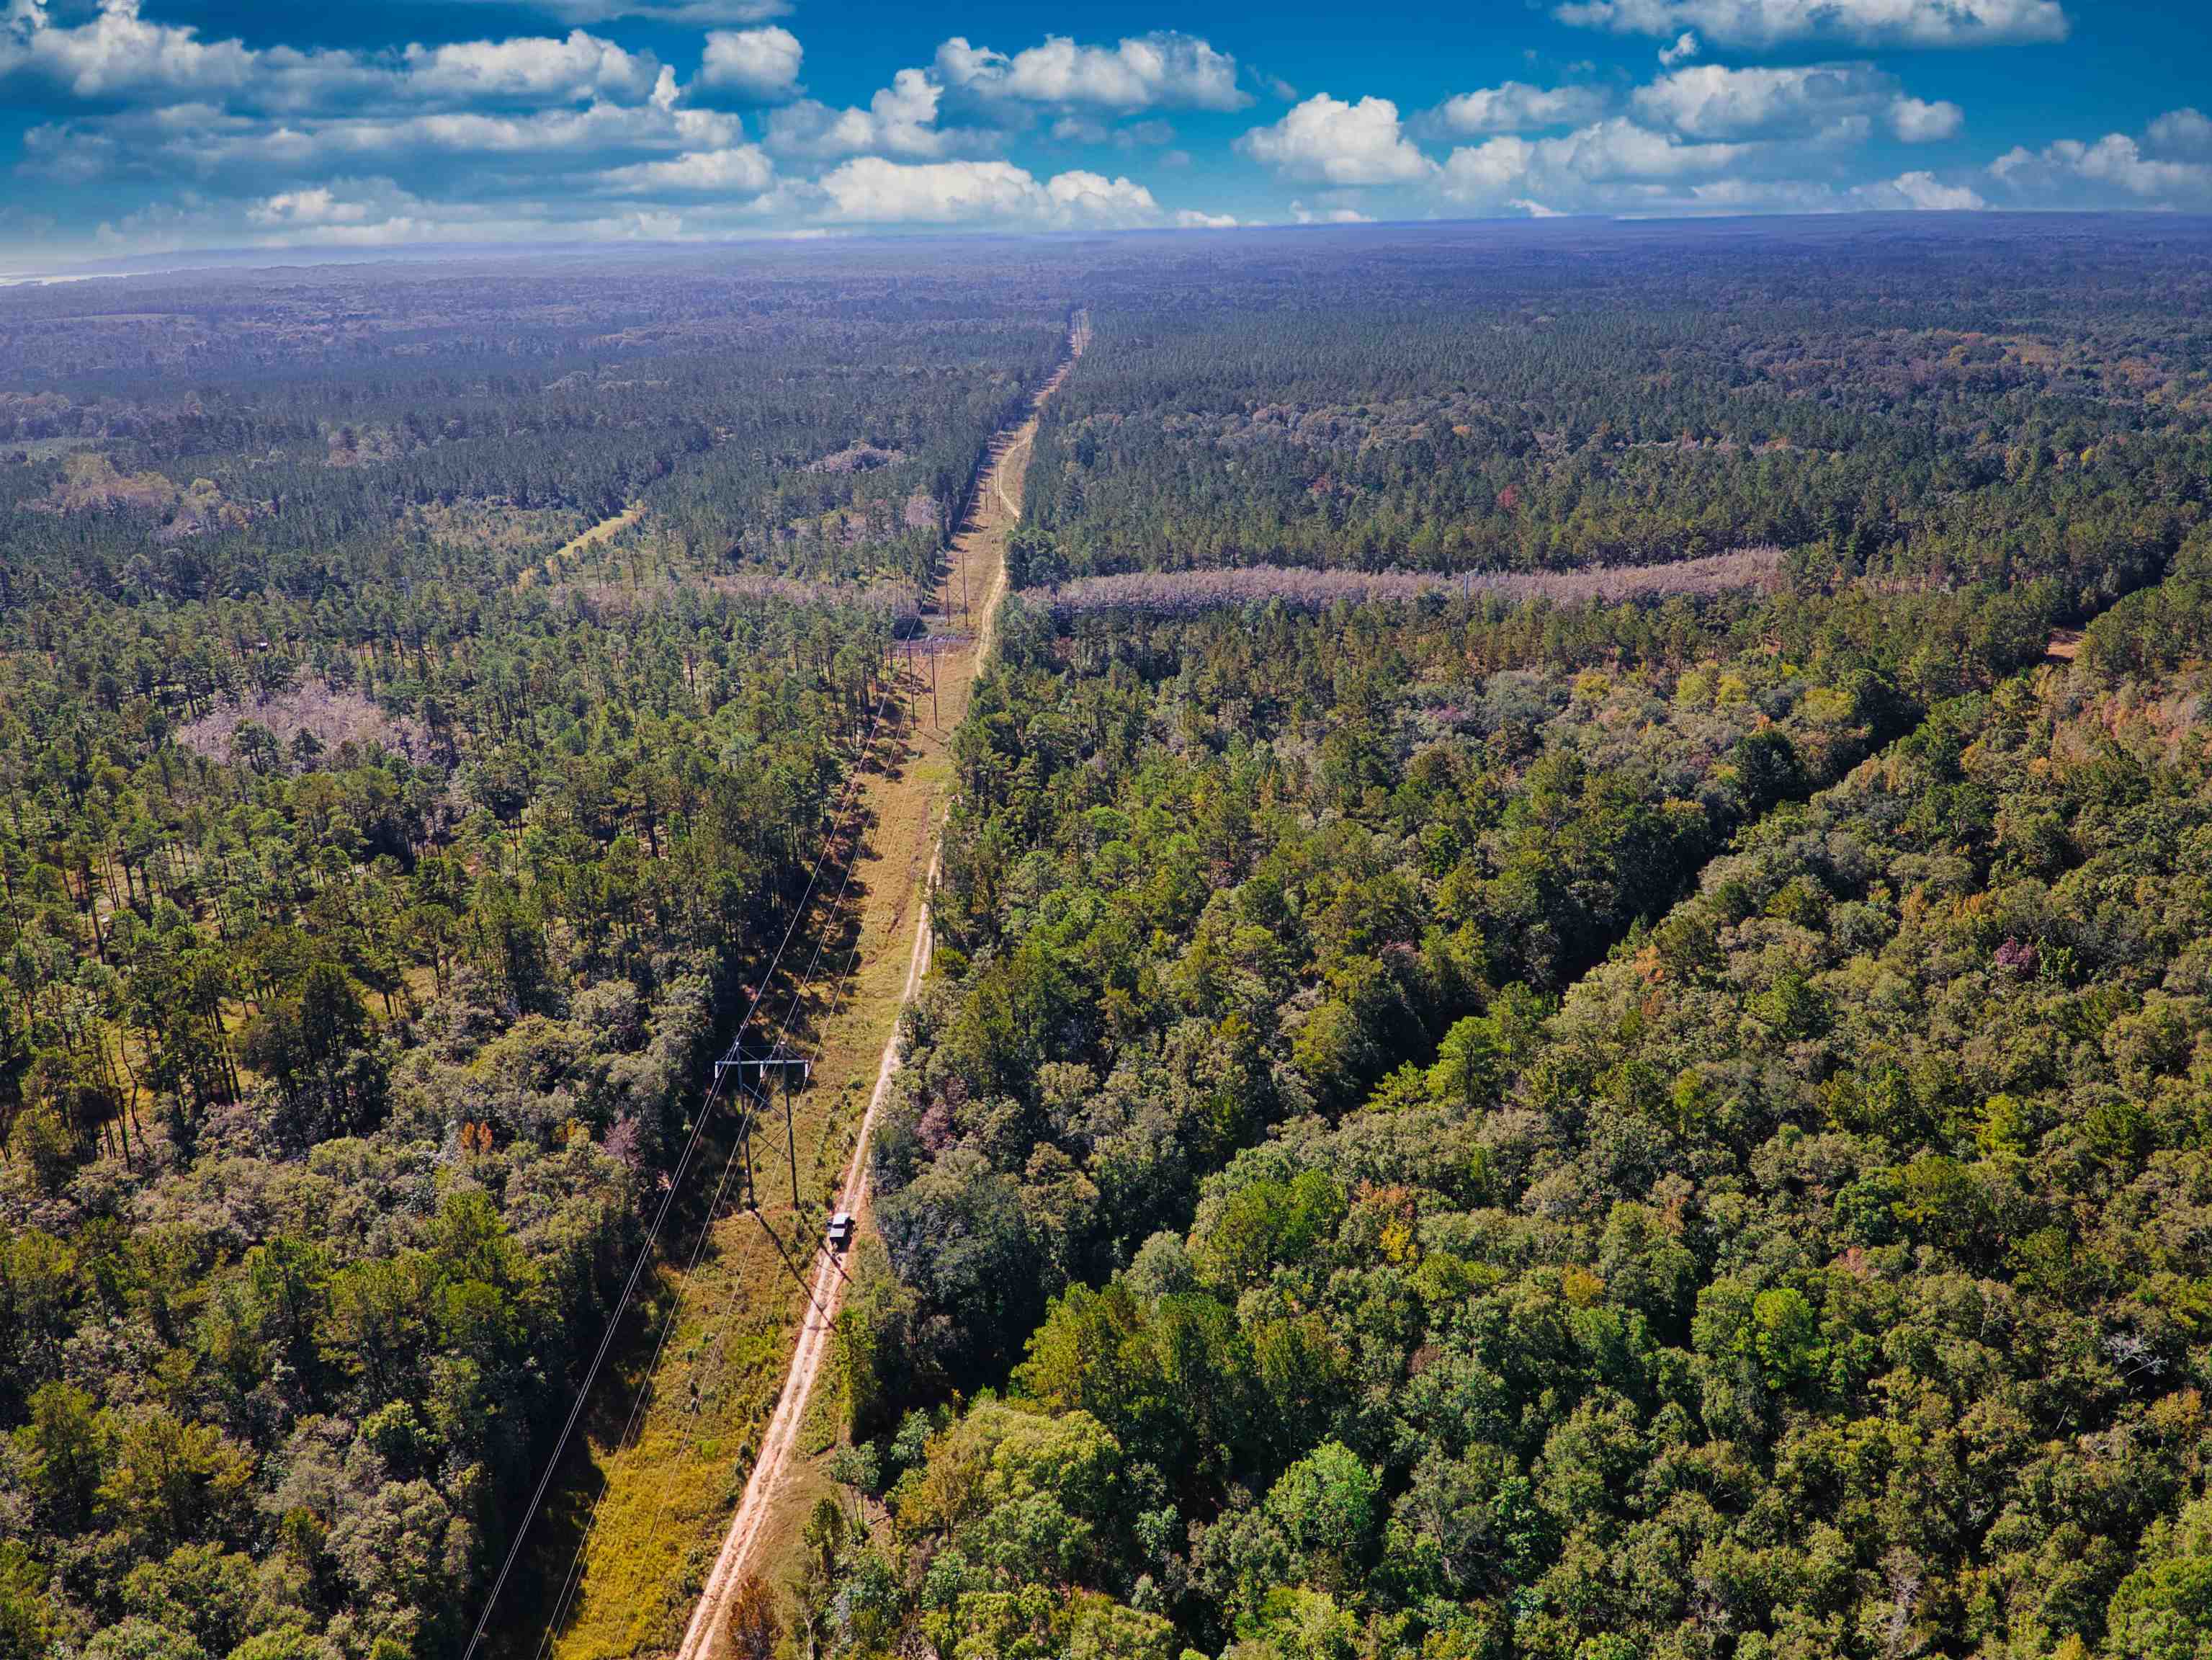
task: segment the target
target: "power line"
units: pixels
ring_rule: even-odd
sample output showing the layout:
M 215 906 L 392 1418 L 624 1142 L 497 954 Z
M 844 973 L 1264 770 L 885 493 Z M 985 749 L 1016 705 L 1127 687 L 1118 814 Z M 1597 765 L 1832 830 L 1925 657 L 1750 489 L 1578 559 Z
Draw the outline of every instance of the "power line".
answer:
M 738 1026 L 733 1046 L 742 1042 L 743 1032 L 762 1002 L 797 923 L 804 915 L 830 849 L 835 846 L 866 757 L 872 751 L 889 694 L 888 685 L 866 734 L 829 833 L 804 892 L 775 953 Z M 554 1612 L 541 1633 L 538 1655 L 544 1656 L 580 1585 L 583 1560 L 595 1531 L 605 1492 L 604 1488 L 594 1498 L 586 1525 L 563 1577 Z M 754 1115 L 749 1108 L 741 1116 L 700 1233 L 686 1266 L 686 1277 L 696 1271 L 726 1189 L 729 1176 L 738 1157 L 748 1147 Z M 683 1298 L 680 1291 L 672 1304 L 655 1345 L 651 1364 L 642 1377 L 629 1416 L 616 1445 L 617 1449 L 628 1444 L 651 1392 L 651 1383 L 682 1308 Z M 669 1189 L 672 1198 L 688 1170 L 690 1153 L 720 1093 L 723 1069 L 718 1066 L 694 1134 Z M 514 1542 L 500 1578 L 504 1581 L 535 1514 L 538 1499 L 535 1499 Z M 472 1655 L 488 1622 L 492 1603 L 488 1602 L 476 1636 L 472 1638 L 470 1651 Z M 562 1445 L 557 1445 L 547 1471 L 548 1478 L 557 1465 L 569 1429 L 564 1427 Z M 587 1397 L 592 1378 L 586 1377 L 583 1396 Z M 495 1583 L 491 1597 L 495 1602 L 500 1588 Z M 545 1490 L 546 1480 L 540 1480 L 539 1495 Z M 654 1237 L 649 1234 L 646 1248 L 650 1250 Z M 619 1305 L 615 1314 L 617 1321 L 623 1310 Z M 572 1410 L 571 1427 L 577 1414 Z
M 798 921 L 803 916 L 828 855 L 842 832 L 846 816 L 891 696 L 891 687 L 887 681 L 884 695 L 878 700 L 831 826 L 804 893 L 777 951 L 732 1040 L 731 1051 L 738 1050 L 744 1030 L 763 1001 Z M 553 1612 L 542 1630 L 538 1655 L 543 1659 L 581 1586 L 584 1560 L 595 1533 L 606 1490 L 603 1487 L 594 1497 L 586 1524 L 565 1572 Z M 742 1113 L 709 1206 L 684 1271 L 687 1280 L 696 1271 L 727 1188 L 729 1176 L 738 1157 L 748 1150 L 756 1114 L 750 1104 Z M 648 1367 L 644 1372 L 621 1435 L 615 1444 L 617 1450 L 628 1444 L 651 1393 L 652 1383 L 683 1305 L 683 1296 L 679 1289 L 662 1324 Z M 720 1091 L 724 1067 L 718 1064 L 700 1122 L 702 1126 Z M 750 1101 L 750 1092 L 745 1091 L 740 1072 L 738 1088 Z M 661 1511 L 657 1509 L 652 1529 L 657 1529 Z M 672 1187 L 672 1193 L 682 1178 L 682 1167 Z M 750 1161 L 746 1158 L 750 1195 Z M 518 1533 L 514 1549 L 519 1549 L 522 1538 Z M 534 1511 L 524 1520 L 526 1532 Z M 848 857 L 848 880 L 852 860 Z M 555 1456 L 556 1466 L 560 1450 L 556 1448 Z M 819 943 L 814 957 L 818 961 Z
M 711 1228 L 712 1210 L 719 1210 L 732 1164 L 740 1149 L 744 1146 L 759 1107 L 769 1104 L 765 1096 L 747 1088 L 743 1077 L 743 1061 L 736 1063 L 738 1078 L 738 1090 L 749 1103 L 718 1186 L 714 1204 L 710 1211 L 709 1227 L 702 1230 L 699 1243 L 702 1247 Z M 805 986 L 811 982 L 828 937 L 825 932 L 817 933 L 815 948 L 804 973 L 794 982 L 792 1000 L 780 1024 L 771 1049 L 780 1049 L 791 1027 L 805 993 Z M 571 1568 L 571 1575 L 564 1578 L 562 1598 L 541 1640 L 540 1654 L 565 1615 L 566 1605 L 574 1594 L 569 1589 L 571 1584 L 580 1589 L 580 1576 L 575 1573 L 597 1525 L 597 1505 L 595 1501 L 592 1516 Z M 709 1360 L 721 1350 L 731 1316 L 734 1311 L 740 1283 L 733 1279 L 725 1297 L 721 1309 L 712 1323 L 714 1337 L 708 1352 Z M 766 1231 L 786 1268 L 798 1279 L 817 1315 L 823 1313 L 803 1277 L 797 1274 L 775 1232 L 751 1202 L 749 1190 L 747 1209 Z M 858 860 L 859 843 L 856 836 L 845 860 L 844 873 L 829 908 L 830 915 L 839 915 Z M 658 1533 L 672 1494 L 665 1487 L 645 1534 L 648 1541 Z M 650 1379 L 657 1374 L 659 1354 L 672 1326 L 673 1310 L 670 1321 L 664 1327 L 660 1345 L 656 1347 L 653 1365 L 645 1374 L 648 1387 Z M 686 1268 L 686 1279 L 696 1270 L 700 1254 L 696 1247 Z M 637 1406 L 633 1408 L 633 1423 L 647 1392 L 647 1386 L 641 1386 Z M 719 1064 L 716 1069 L 717 1087 L 724 1068 Z M 859 941 L 856 936 L 853 950 L 857 951 Z M 624 1436 L 626 1440 L 629 1428 L 626 1426 Z
M 598 1377 L 619 1334 L 623 1320 L 649 1264 L 654 1260 L 657 1243 L 690 1169 L 720 1091 L 718 1069 L 595 1351 L 479 1614 L 463 1660 L 473 1660 L 485 1637 L 493 1611 L 519 1560 L 530 1528 L 539 1511 Z M 739 1039 L 757 1010 L 810 902 L 852 802 L 892 690 L 888 681 L 809 879 L 736 1031 Z M 604 1488 L 593 1503 L 592 1519 L 580 1544 L 572 1574 L 595 1525 Z M 682 1299 L 679 1293 L 659 1340 L 664 1345 Z M 702 1230 L 702 1241 L 711 1231 L 712 1209 Z M 640 1403 L 650 1385 L 650 1372 L 641 1385 Z M 730 1163 L 726 1159 L 722 1181 L 726 1183 Z M 638 1408 L 634 1405 L 629 1425 L 635 1425 Z M 741 1130 L 750 1120 L 750 1113 L 741 1119 Z M 732 1148 L 744 1145 L 742 1134 Z M 717 1205 L 723 1184 L 718 1183 Z
M 702 1106 L 665 1190 L 637 1259 L 632 1268 L 599 1345 L 574 1397 L 552 1452 L 529 1501 L 527 1508 L 485 1602 L 463 1659 L 472 1660 L 481 1645 L 496 1602 L 518 1560 L 529 1529 L 538 1512 L 565 1450 L 619 1330 L 620 1324 L 648 1262 L 652 1259 L 658 1238 L 686 1176 L 720 1091 L 721 1067 L 718 1066 Z M 890 701 L 892 683 L 888 677 L 884 696 L 878 702 L 853 773 L 847 781 L 844 799 L 817 859 L 799 900 L 788 920 L 782 936 L 726 1053 L 726 1061 L 740 1056 L 743 1033 L 757 1012 L 795 930 L 806 910 L 848 808 L 884 711 Z M 731 1153 L 726 1159 L 687 1272 L 696 1267 L 706 1239 L 711 1236 L 714 1211 L 719 1207 L 732 1164 L 738 1152 L 747 1146 L 754 1112 L 750 1108 L 742 1115 Z M 650 1389 L 653 1373 L 683 1303 L 680 1289 L 654 1349 L 653 1367 L 644 1377 L 617 1448 L 625 1444 Z M 593 1534 L 605 1494 L 605 1487 L 593 1499 L 591 1514 L 568 1573 L 564 1574 L 559 1607 L 565 1609 L 572 1596 L 571 1581 L 580 1584 L 580 1572 L 585 1549 Z M 1048 394 L 1088 341 L 1087 313 L 1079 313 L 1081 325 L 1071 328 L 1069 360 L 1043 390 Z M 792 1010 L 787 1012 L 783 1029 L 786 1032 L 806 982 L 803 979 L 795 991 Z M 541 1639 L 541 1654 L 558 1627 L 558 1616 L 549 1622 Z M 823 940 L 817 939 L 815 952 L 810 962 L 806 978 L 811 981 L 813 967 L 818 962 Z M 932 654 L 933 707 L 935 702 L 934 657 Z M 970 483 L 969 502 L 980 482 L 980 477 Z M 848 859 L 845 881 L 849 882 L 853 861 Z M 1034 402 L 1042 406 L 1043 392 Z M 811 1288 L 806 1288 L 810 1302 L 813 1301 Z M 841 882 L 840 897 L 845 889 Z M 741 1076 L 739 1089 L 744 1092 Z M 659 1512 L 656 1511 L 656 1529 Z
M 733 1158 L 744 1148 L 760 1110 L 774 1104 L 766 1093 L 746 1085 L 744 1067 L 755 1062 L 743 1055 L 742 1027 L 716 1067 L 718 1081 L 723 1071 L 736 1070 L 739 1093 L 748 1102 L 740 1131 L 717 1188 L 715 1207 L 718 1210 Z M 780 1055 L 793 1028 L 830 938 L 826 929 L 818 933 L 805 969 L 792 982 L 792 994 L 769 1045 L 769 1055 Z M 748 1156 L 748 1186 L 746 1209 L 763 1229 L 784 1269 L 798 1282 L 808 1304 L 817 1316 L 826 1315 L 811 1285 L 793 1261 L 781 1239 L 758 1209 L 752 1195 L 750 1159 Z M 596 1529 L 599 1511 L 595 1500 L 592 1515 L 564 1583 L 559 1603 L 542 1637 L 540 1654 L 565 1617 L 570 1601 L 581 1586 L 578 1570 Z M 703 1363 L 709 1365 L 724 1347 L 742 1284 L 732 1278 L 719 1311 L 709 1321 L 712 1335 Z M 830 916 L 842 915 L 843 902 L 858 865 L 860 840 L 856 831 L 848 848 L 839 885 L 827 908 Z M 830 1018 L 842 1003 L 844 986 L 864 937 L 864 929 L 857 928 L 838 976 Z M 648 1541 L 657 1535 L 672 1494 L 665 1487 L 645 1531 Z M 647 1375 L 647 1384 L 658 1371 L 659 1359 L 675 1316 L 673 1309 Z M 787 1098 L 787 1152 L 795 1166 L 795 1151 Z M 872 735 L 883 711 L 879 706 L 863 757 L 873 749 Z M 642 1388 L 633 1408 L 633 1423 L 646 1398 L 647 1388 Z M 686 1277 L 696 1268 L 699 1252 L 696 1248 Z M 842 1277 L 849 1278 L 833 1256 L 830 1260 Z M 894 687 L 887 682 L 884 702 L 887 706 Z M 702 1247 L 708 1234 L 702 1231 L 700 1243 Z M 794 1190 L 794 1214 L 798 1197 Z
M 793 999 L 780 1025 L 774 1047 L 780 1048 L 791 1026 L 806 985 L 811 982 L 814 970 L 828 937 L 826 933 L 817 935 L 815 951 L 805 972 L 794 984 Z M 714 1324 L 714 1338 L 708 1353 L 709 1358 L 718 1352 L 726 1334 L 728 1317 L 733 1312 L 738 1286 L 733 1282 L 725 1299 L 723 1308 Z M 831 915 L 838 914 L 857 863 L 858 843 L 847 860 L 843 877 L 830 907 Z M 844 979 L 851 972 L 851 965 L 860 949 L 864 930 L 856 929 L 854 939 L 848 952 L 845 964 L 836 982 L 837 999 L 842 1000 Z M 838 1002 L 834 1001 L 825 1019 L 834 1018 Z M 810 1303 L 813 1302 L 811 1290 L 802 1279 L 802 1287 L 806 1289 Z M 764 1097 L 755 1097 L 760 1104 L 766 1104 Z M 739 1087 L 744 1089 L 741 1074 Z M 667 1501 L 664 1493 L 663 1505 Z
M 730 1175 L 751 1135 L 758 1098 L 744 1085 L 741 1077 L 738 1087 L 748 1104 L 740 1116 L 712 1199 L 684 1273 L 687 1280 L 696 1273 L 726 1194 Z M 584 1561 L 596 1531 L 605 1488 L 595 1496 L 585 1529 L 566 1571 L 553 1612 L 543 1627 L 537 1654 L 543 1660 L 582 1585 Z M 680 1290 L 670 1307 L 621 1435 L 614 1444 L 617 1450 L 628 1444 L 652 1393 L 652 1384 L 684 1303 Z M 648 1540 L 657 1532 L 669 1496 L 665 1490 L 646 1535 Z M 713 1091 L 720 1091 L 720 1073 Z
M 536 1653 L 543 1660 L 582 1581 L 582 1567 L 590 1544 L 595 1535 L 605 1493 L 605 1487 L 594 1497 L 584 1530 L 564 1573 L 552 1613 L 544 1624 Z M 663 1322 L 653 1355 L 615 1447 L 627 1445 L 651 1390 L 651 1383 L 682 1305 L 680 1291 Z M 687 1277 L 696 1267 L 720 1207 L 738 1152 L 750 1131 L 750 1113 L 742 1116 L 691 1256 L 686 1266 Z M 719 1076 L 708 1094 L 709 1108 L 720 1086 Z

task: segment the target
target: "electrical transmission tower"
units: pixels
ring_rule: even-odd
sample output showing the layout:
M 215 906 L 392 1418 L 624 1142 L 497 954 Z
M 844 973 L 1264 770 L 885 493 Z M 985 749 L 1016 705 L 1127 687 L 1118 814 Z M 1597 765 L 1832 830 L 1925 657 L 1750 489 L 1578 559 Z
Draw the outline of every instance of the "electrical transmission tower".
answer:
M 773 1073 L 781 1084 L 792 1204 L 795 1211 L 801 1204 L 796 1168 L 795 1131 L 792 1100 L 794 1073 L 798 1087 L 803 1088 L 811 1078 L 811 1060 L 791 1052 L 780 1040 L 765 1049 L 747 1046 L 740 1039 L 715 1064 L 716 1077 L 734 1067 L 738 1087 L 762 1105 L 772 1105 L 769 1079 Z M 744 1153 L 747 1209 L 757 1209 L 752 1163 L 749 1146 Z M 750 1141 L 741 1127 L 740 1136 Z

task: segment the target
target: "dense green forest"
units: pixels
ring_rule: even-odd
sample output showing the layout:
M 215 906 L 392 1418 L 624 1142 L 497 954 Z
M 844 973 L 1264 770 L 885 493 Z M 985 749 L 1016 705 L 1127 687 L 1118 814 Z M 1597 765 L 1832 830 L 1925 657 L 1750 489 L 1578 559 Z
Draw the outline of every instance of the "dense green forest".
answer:
M 917 1306 L 875 1343 L 884 1355 L 966 1384 L 1016 1357 L 1045 1293 L 1124 1261 L 1152 1230 L 1188 1215 L 1196 1180 L 1278 1119 L 1351 1107 L 1399 1060 L 1428 1054 L 1492 986 L 1554 997 L 1642 916 L 1662 910 L 1742 824 L 1845 770 L 1914 715 L 1877 643 L 1854 641 L 1815 605 L 1740 600 L 1547 614 L 1540 607 L 1340 608 L 1297 618 L 1279 609 L 1158 624 L 1131 615 L 1086 617 L 1064 644 L 1033 618 L 1011 623 L 1000 668 L 963 731 L 963 815 L 947 841 L 940 934 L 956 967 L 917 1013 L 907 1114 L 878 1140 L 882 1232 Z
M 2205 1247 L 2200 1234 L 2212 809 L 2203 670 L 2145 668 L 2203 648 L 2212 544 L 2196 540 L 2171 584 L 2096 624 L 2081 661 L 1948 700 L 1833 787 L 1776 806 L 1674 906 L 1556 1000 L 1512 981 L 1365 1089 L 1356 1104 L 1297 1099 L 1269 1138 L 1216 1162 L 1180 1215 L 1100 1274 L 1066 1276 L 1002 1389 L 929 1433 L 921 1419 L 848 1470 L 890 1505 L 874 1538 L 842 1543 L 841 1615 L 880 1642 L 907 1624 L 941 1651 L 1164 1653 L 1188 1640 L 1245 1655 L 1964 1652 L 2191 1653 L 2203 1639 Z M 1046 1134 L 1090 1142 L 1100 1213 L 1152 1224 L 1109 1183 L 1133 1162 L 1097 1098 L 1047 1108 Z M 1222 1085 L 1184 1078 L 1169 1052 L 1122 1082 L 1182 1134 L 1206 1136 Z M 1290 1048 L 1290 1072 L 1311 1084 L 1344 1072 L 1311 1052 L 1320 1002 Z M 1022 1210 L 1032 1235 L 1056 1239 L 1049 1210 L 1033 1152 Z M 1212 938 L 1202 921 L 1164 992 L 1188 985 Z M 1046 1098 L 1081 1097 L 1062 1060 L 1039 1068 Z M 1265 858 L 1226 909 L 1268 890 Z
M 1101 572 L 1259 564 L 1458 570 L 1666 562 L 1770 543 L 1796 550 L 1817 570 L 1917 581 L 2058 578 L 2110 600 L 2117 581 L 2138 580 L 2142 528 L 2212 465 L 2203 417 L 2212 285 L 2191 243 L 2127 227 L 2095 243 L 2081 231 L 1989 242 L 1897 232 L 1872 242 L 1721 231 L 1506 236 L 1447 260 L 1413 236 L 1349 259 L 1284 253 L 1237 271 L 1103 290 L 1093 304 L 1100 348 L 1047 417 L 1030 480 L 1020 580 L 1035 585 Z
M 1436 228 L 1042 243 L 983 256 L 927 245 L 144 277 L 0 295 L 0 1660 L 456 1660 L 728 1037 L 866 759 L 886 668 L 991 441 L 1052 369 L 1077 305 L 1095 334 L 1037 436 L 995 654 L 962 726 L 933 914 L 939 944 L 871 1164 L 877 1195 L 836 1347 L 848 1442 L 790 1570 L 745 1605 L 761 1655 L 1104 1660 L 1789 1660 L 1991 1654 L 2173 1660 L 2212 1651 L 2207 1108 L 2212 1081 L 2212 238 L 2184 222 Z
M 1057 361 L 1066 320 L 1060 291 L 1048 280 L 982 284 L 968 271 L 907 272 L 863 265 L 802 273 L 672 261 L 643 269 L 506 267 L 165 281 L 12 294 L 0 319 L 0 581 L 11 601 L 80 587 L 125 600 L 364 599 L 363 589 L 430 580 L 475 587 L 511 578 L 582 526 L 645 502 L 672 559 L 713 573 L 739 563 L 819 578 L 924 575 L 963 496 L 980 450 Z M 391 620 L 373 614 L 355 625 L 389 636 Z
M 1065 313 L 1049 289 L 839 265 L 808 278 L 673 262 L 650 269 L 349 271 L 84 285 L 0 298 L 0 1653 L 169 1657 L 456 1654 L 689 1128 L 709 1061 L 798 904 L 885 700 L 884 660 L 992 433 L 1057 357 Z M 636 508 L 605 542 L 545 562 L 593 520 Z
M 2193 1227 L 2208 1035 L 2207 452 L 2202 261 L 2150 295 L 2087 280 L 2083 247 L 2021 248 L 2013 279 L 1966 294 L 1957 244 L 1909 274 L 1874 257 L 1814 277 L 1799 246 L 1600 248 L 1539 295 L 1514 258 L 1424 265 L 1407 248 L 1151 311 L 1098 303 L 1099 347 L 1046 423 L 1022 545 L 1041 605 L 1016 617 L 963 738 L 963 800 L 947 842 L 942 969 L 915 1016 L 901 1112 L 877 1144 L 881 1243 L 848 1323 L 850 1502 L 815 1516 L 793 1613 L 799 1646 L 966 1656 L 1431 1657 L 2196 1653 L 2212 1628 L 2201 1436 L 2205 1250 Z M 1614 603 L 1435 590 L 1344 597 L 1285 573 L 1276 599 L 1170 579 L 1219 564 L 1474 570 L 1687 558 L 1760 542 L 1781 545 L 1779 583 Z M 1164 580 L 1054 604 L 1055 581 L 1126 569 Z M 2111 271 L 2172 257 L 2116 246 Z

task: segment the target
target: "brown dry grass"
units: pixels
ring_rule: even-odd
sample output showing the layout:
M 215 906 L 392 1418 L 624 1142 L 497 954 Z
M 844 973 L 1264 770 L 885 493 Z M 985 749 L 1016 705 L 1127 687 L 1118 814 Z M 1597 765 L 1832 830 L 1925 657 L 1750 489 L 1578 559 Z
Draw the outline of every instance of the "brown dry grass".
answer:
M 1024 599 L 1066 617 L 1103 610 L 1183 616 L 1210 610 L 1278 602 L 1297 610 L 1322 610 L 1332 605 L 1411 600 L 1431 595 L 1497 593 L 1567 605 L 1717 593 L 1747 587 L 1771 587 L 1780 582 L 1783 553 L 1778 547 L 1762 546 L 1665 563 L 1547 571 L 1470 573 L 1458 576 L 1410 571 L 1363 571 L 1264 566 L 1167 572 L 1139 572 L 1082 578 L 1050 588 L 1024 590 Z
M 229 761 L 238 727 L 251 721 L 266 727 L 287 752 L 298 733 L 307 732 L 328 751 L 349 742 L 363 748 L 374 745 L 421 761 L 428 752 L 428 735 L 418 722 L 406 717 L 392 717 L 356 689 L 331 687 L 312 678 L 254 702 L 227 702 L 179 728 L 174 735 L 179 745 L 216 761 Z

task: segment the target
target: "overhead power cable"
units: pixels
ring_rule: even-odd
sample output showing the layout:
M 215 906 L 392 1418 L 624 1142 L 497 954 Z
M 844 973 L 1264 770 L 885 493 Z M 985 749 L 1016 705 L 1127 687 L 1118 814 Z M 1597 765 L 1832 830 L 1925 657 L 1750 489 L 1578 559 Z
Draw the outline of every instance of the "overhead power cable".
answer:
M 473 1660 L 483 1643 L 499 1599 L 520 1559 L 528 1532 L 541 1509 L 595 1384 L 619 1335 L 623 1320 L 657 1253 L 658 1243 L 695 1158 L 720 1091 L 721 1069 L 719 1066 L 592 1359 L 575 1391 L 561 1429 L 482 1608 L 463 1659 Z M 888 678 L 805 887 L 738 1024 L 732 1045 L 739 1042 L 767 994 L 799 923 L 807 912 L 825 865 L 842 833 L 893 690 Z M 563 1604 L 569 1599 L 566 1586 L 575 1575 L 597 1519 L 605 1489 L 593 1500 L 591 1517 L 564 1581 Z M 717 1207 L 732 1162 L 750 1131 L 750 1111 L 744 1115 L 716 1189 Z M 635 1426 L 653 1375 L 647 1371 L 623 1432 L 625 1442 Z M 672 1304 L 654 1351 L 656 1364 L 681 1304 L 680 1295 Z M 712 1227 L 714 1210 L 711 1207 L 690 1261 L 694 1268 Z M 548 1621 L 548 1639 L 556 1624 Z

